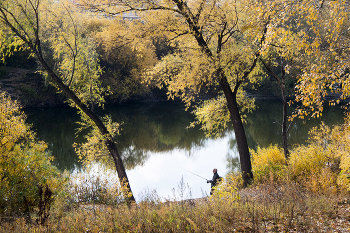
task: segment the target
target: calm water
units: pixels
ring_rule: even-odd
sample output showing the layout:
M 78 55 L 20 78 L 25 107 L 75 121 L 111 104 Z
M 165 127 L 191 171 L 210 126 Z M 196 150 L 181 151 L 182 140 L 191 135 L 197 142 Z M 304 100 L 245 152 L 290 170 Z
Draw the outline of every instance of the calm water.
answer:
M 186 197 L 200 198 L 209 192 L 211 186 L 203 179 L 191 173 L 193 173 L 208 179 L 212 178 L 212 170 L 215 166 L 222 177 L 230 171 L 239 169 L 238 152 L 236 146 L 235 137 L 232 129 L 227 130 L 220 138 L 207 138 L 204 133 L 197 128 L 186 128 L 194 118 L 190 113 L 185 111 L 182 103 L 170 102 L 162 103 L 132 104 L 113 106 L 107 106 L 103 112 L 111 115 L 116 122 L 123 122 L 121 134 L 117 137 L 118 148 L 121 152 L 133 192 L 136 197 L 147 190 L 156 190 L 161 197 L 173 198 L 173 188 L 178 196 L 179 185 L 182 181 L 191 188 L 185 190 Z M 75 109 L 67 108 L 52 108 L 50 109 L 27 109 L 28 121 L 36 132 L 39 139 L 47 142 L 49 147 L 56 159 L 55 164 L 62 170 L 66 169 L 72 171 L 80 167 L 80 164 L 72 146 L 74 142 L 83 142 L 83 135 L 76 135 L 77 122 L 79 118 Z M 254 148 L 258 145 L 265 147 L 271 144 L 281 144 L 281 128 L 276 122 L 281 120 L 281 102 L 263 101 L 265 102 L 257 102 L 258 109 L 247 116 L 245 127 L 250 148 Z M 305 122 L 298 120 L 293 123 L 289 131 L 291 145 L 295 144 L 304 143 L 308 131 L 311 127 L 316 126 L 322 121 L 329 125 L 343 123 L 342 111 L 339 107 L 325 108 L 322 119 L 312 119 Z

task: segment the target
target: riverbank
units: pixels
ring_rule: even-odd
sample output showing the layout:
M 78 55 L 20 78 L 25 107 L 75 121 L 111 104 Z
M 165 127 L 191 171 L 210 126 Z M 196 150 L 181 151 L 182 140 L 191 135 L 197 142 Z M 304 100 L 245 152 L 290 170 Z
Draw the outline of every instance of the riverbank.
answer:
M 36 69 L 11 67 L 7 66 L 0 66 L 0 89 L 7 92 L 11 97 L 11 98 L 19 101 L 23 107 L 53 107 L 68 106 L 65 96 L 57 92 L 56 88 L 50 85 L 48 81 L 43 78 L 37 71 Z M 159 102 L 168 100 L 166 93 L 166 90 L 153 89 L 151 92 L 145 93 L 133 96 L 126 100 L 120 100 L 106 96 L 106 103 L 112 104 L 115 103 L 121 103 L 130 101 L 135 102 Z M 266 91 L 265 87 L 261 87 L 261 91 L 253 90 L 246 90 L 247 97 L 262 101 L 268 101 L 281 100 L 278 87 L 274 87 L 274 91 Z M 327 101 L 339 98 L 340 94 L 338 93 L 329 93 L 326 99 Z M 295 99 L 294 94 L 289 94 L 287 97 L 287 101 Z M 201 97 L 205 99 L 212 97 L 212 92 Z M 347 98 L 344 102 L 350 102 Z
M 26 224 L 25 219 L 17 219 L 13 222 L 2 222 L 0 226 L 0 232 L 350 232 L 350 200 L 348 195 L 329 195 L 305 192 L 302 187 L 293 185 L 289 186 L 281 186 L 274 184 L 268 185 L 259 185 L 237 191 L 239 195 L 229 198 L 222 198 L 218 196 L 213 196 L 193 201 L 188 201 L 157 203 L 155 199 L 141 202 L 130 208 L 124 205 L 115 207 L 106 205 L 89 207 L 82 205 L 69 206 L 59 203 L 51 210 L 51 214 L 47 222 L 43 227 L 34 223 Z

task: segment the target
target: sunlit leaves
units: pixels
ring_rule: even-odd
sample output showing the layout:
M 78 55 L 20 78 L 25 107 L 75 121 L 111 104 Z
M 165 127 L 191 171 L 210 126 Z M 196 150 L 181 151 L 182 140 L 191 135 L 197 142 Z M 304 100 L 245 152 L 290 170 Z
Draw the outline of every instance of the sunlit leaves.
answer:
M 3 23 L 7 25 L 12 25 L 11 31 L 12 30 L 18 31 L 20 38 L 24 41 L 29 41 L 34 44 L 37 42 L 33 39 L 38 32 L 36 12 L 39 10 L 41 0 L 31 0 L 27 1 L 17 0 L 11 1 L 13 0 L 4 0 L 0 2 L 0 23 Z
M 86 22 L 87 27 L 97 27 L 95 25 L 102 25 L 97 29 L 90 32 L 88 36 L 93 38 L 97 51 L 100 56 L 101 61 L 104 65 L 104 74 L 100 77 L 104 86 L 109 86 L 112 93 L 108 98 L 114 100 L 122 100 L 134 97 L 136 95 L 141 95 L 149 90 L 146 86 L 142 84 L 142 73 L 148 68 L 153 66 L 157 61 L 155 52 L 155 48 L 151 40 L 141 38 L 134 33 L 138 34 L 138 30 L 135 30 L 136 25 L 132 22 L 128 22 L 111 19 L 104 19 L 92 18 Z M 136 31 L 131 31 L 133 29 Z
M 55 194 L 60 189 L 62 184 L 59 177 L 58 169 L 51 164 L 53 158 L 47 151 L 47 145 L 43 142 L 35 142 L 34 134 L 25 122 L 25 115 L 20 109 L 18 104 L 10 99 L 3 91 L 0 95 L 0 207 L 0 213 L 4 212 L 8 214 L 25 212 L 24 195 L 27 201 L 26 205 L 32 209 L 36 204 L 37 198 L 38 186 L 47 184 Z
M 79 158 L 86 166 L 91 164 L 96 161 L 108 166 L 108 167 L 113 168 L 114 162 L 109 154 L 108 148 L 105 143 L 105 139 L 109 135 L 101 135 L 99 129 L 95 126 L 91 120 L 82 113 L 81 113 L 83 120 L 82 122 L 79 122 L 81 126 L 81 130 L 83 130 L 92 127 L 91 131 L 85 137 L 87 142 L 79 144 L 74 144 L 75 149 L 77 154 L 78 154 Z M 104 119 L 104 123 L 111 135 L 113 137 L 119 134 L 120 124 L 112 121 L 110 116 L 106 116 Z
M 23 113 L 16 102 L 11 100 L 3 91 L 0 94 L 0 152 L 2 157 L 6 157 L 5 151 L 6 152 L 10 153 L 13 148 L 15 144 L 23 140 L 33 139 L 33 135 L 28 131 L 29 129 L 27 125 L 25 125 L 25 117 Z
M 0 59 L 2 63 L 6 64 L 6 58 L 12 56 L 15 52 L 27 49 L 24 43 L 24 42 L 17 37 L 14 36 L 0 24 Z
M 299 44 L 299 48 L 304 52 L 303 63 L 304 61 L 303 73 L 298 84 L 297 89 L 298 94 L 297 101 L 301 102 L 305 108 L 299 110 L 299 113 L 305 114 L 310 110 L 316 112 L 312 115 L 317 116 L 322 110 L 322 106 L 326 96 L 330 96 L 335 99 L 329 103 L 333 104 L 350 97 L 349 87 L 348 83 L 350 78 L 349 72 L 350 64 L 349 56 L 350 52 L 349 46 L 350 42 L 350 17 L 350 5 L 348 1 L 340 1 L 323 1 L 322 7 L 314 2 L 303 1 L 297 6 L 298 12 L 298 16 L 305 19 L 306 23 L 301 30 L 305 36 L 305 40 Z
M 104 91 L 100 84 L 99 78 L 102 72 L 102 70 L 99 64 L 99 59 L 93 39 L 85 36 L 88 32 L 84 20 L 87 15 L 77 11 L 74 5 L 68 1 L 59 1 L 61 2 L 44 5 L 41 16 L 46 19 L 42 25 L 43 41 L 52 52 L 53 59 L 57 72 L 65 84 L 72 89 L 82 101 L 88 104 L 103 104 L 102 94 Z
M 276 145 L 271 145 L 267 148 L 260 148 L 258 145 L 257 151 L 251 150 L 252 160 L 252 164 L 255 180 L 255 181 L 260 182 L 266 179 L 270 179 L 276 182 L 280 181 L 284 175 L 284 170 L 286 167 L 286 162 L 284 154 L 282 148 L 280 148 Z
M 213 82 L 213 71 L 215 69 L 208 59 L 198 50 L 193 51 L 184 51 L 166 56 L 153 69 L 146 73 L 145 77 L 149 84 L 157 85 L 159 87 L 165 86 L 168 90 L 168 96 L 173 99 L 179 97 L 189 106 L 201 92 L 206 92 L 202 90 L 209 84 Z
M 198 106 L 196 108 L 193 112 L 196 117 L 196 121 L 191 124 L 193 125 L 201 123 L 201 128 L 209 135 L 219 136 L 228 126 L 231 121 L 231 116 L 228 110 L 227 106 L 226 101 L 223 95 L 219 95 L 219 96 L 209 100 L 203 102 Z M 254 99 L 246 98 L 244 91 L 239 91 L 237 97 L 238 103 L 240 107 L 241 116 L 243 121 L 245 120 L 245 113 L 252 111 L 255 107 Z

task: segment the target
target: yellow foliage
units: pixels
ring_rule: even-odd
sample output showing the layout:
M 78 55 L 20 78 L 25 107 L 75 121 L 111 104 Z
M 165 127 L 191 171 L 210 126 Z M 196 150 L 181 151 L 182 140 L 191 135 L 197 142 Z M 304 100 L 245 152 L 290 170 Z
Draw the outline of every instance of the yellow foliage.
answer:
M 251 151 L 254 176 L 256 182 L 296 182 L 300 183 L 310 191 L 320 193 L 333 193 L 344 190 L 350 191 L 350 118 L 348 114 L 344 124 L 330 127 L 322 123 L 321 125 L 310 130 L 309 135 L 308 144 L 296 146 L 290 151 L 290 156 L 287 165 L 285 162 L 282 148 L 275 146 L 271 146 L 267 148 L 262 148 L 258 147 L 256 151 Z
M 20 109 L 18 104 L 10 99 L 5 93 L 0 92 L 0 132 L 1 136 L 0 151 L 0 214 L 20 213 L 24 211 L 26 206 L 32 211 L 38 200 L 38 186 L 43 186 L 47 185 L 53 191 L 54 195 L 61 191 L 63 183 L 58 170 L 50 162 L 54 159 L 47 151 L 47 145 L 43 142 L 36 142 L 34 134 L 25 123 L 25 115 Z
M 295 146 L 290 152 L 290 156 L 287 165 L 285 162 L 282 148 L 275 146 L 271 146 L 267 148 L 262 148 L 258 147 L 256 151 L 251 151 L 254 176 L 256 182 L 297 182 L 301 184 L 310 191 L 320 193 L 335 193 L 339 191 L 350 191 L 350 115 L 347 115 L 344 124 L 330 127 L 323 123 L 309 131 L 309 137 L 307 141 L 307 145 L 303 145 Z
M 94 123 L 81 112 L 82 119 L 85 121 L 79 122 L 81 125 L 81 130 L 88 128 L 92 128 L 90 133 L 85 136 L 87 142 L 79 144 L 74 144 L 75 150 L 80 159 L 83 163 L 86 166 L 90 165 L 95 162 L 99 162 L 104 165 L 110 168 L 114 167 L 114 162 L 109 154 L 108 148 L 105 143 L 105 135 L 102 135 L 97 127 Z M 120 128 L 120 124 L 112 121 L 110 115 L 103 118 L 104 123 L 111 135 L 113 137 L 119 133 Z
M 254 178 L 257 182 L 262 182 L 271 180 L 276 181 L 280 181 L 283 177 L 286 166 L 285 155 L 284 157 L 283 149 L 278 147 L 277 145 L 271 145 L 267 148 L 261 148 L 258 146 L 257 151 L 251 150 L 252 162 L 252 166 Z
M 220 202 L 233 202 L 239 199 L 238 190 L 240 188 L 243 186 L 243 182 L 242 177 L 240 173 L 229 173 L 221 180 L 217 186 L 214 187 L 214 193 L 210 197 L 212 204 Z
M 302 104 L 303 111 L 299 111 L 299 114 L 305 114 L 310 111 L 315 113 L 311 116 L 318 117 L 322 111 L 322 107 L 326 96 L 332 93 L 337 93 L 333 101 L 332 99 L 330 104 L 336 104 L 350 96 L 349 87 L 349 82 L 350 76 L 348 71 L 350 62 L 350 51 L 347 46 L 350 42 L 349 32 L 350 22 L 350 9 L 348 1 L 338 0 L 333 1 L 322 1 L 322 7 L 317 4 L 312 4 L 308 1 L 301 1 L 294 6 L 296 14 L 299 18 L 300 22 L 306 21 L 307 23 L 298 28 L 300 35 L 304 34 L 305 39 L 302 43 L 298 43 L 297 49 L 304 54 L 301 58 L 303 72 L 299 78 L 299 82 L 296 88 L 297 92 L 296 100 Z
M 86 22 L 86 26 L 89 28 L 97 28 L 96 31 L 90 32 L 90 35 L 93 39 L 102 62 L 107 63 L 104 69 L 104 74 L 100 77 L 103 81 L 104 85 L 109 85 L 113 93 L 109 98 L 127 98 L 133 95 L 142 93 L 148 90 L 145 85 L 142 85 L 142 74 L 146 69 L 155 65 L 158 60 L 155 53 L 155 48 L 150 39 L 139 39 L 139 35 L 133 35 L 131 29 L 137 26 L 131 23 L 125 23 L 125 21 L 111 20 L 105 23 L 106 19 L 100 21 L 105 22 L 98 24 L 97 19 Z
M 308 176 L 316 173 L 320 173 L 322 169 L 325 165 L 327 161 L 327 156 L 324 150 L 320 147 L 316 145 L 311 145 L 305 146 L 301 145 L 290 152 L 289 166 L 293 175 L 295 179 L 300 176 Z
M 350 191 L 350 114 L 348 114 L 345 120 L 345 122 L 342 128 L 342 133 L 341 137 L 339 137 L 339 148 L 338 146 L 341 155 L 340 160 L 340 169 L 341 169 L 340 173 L 338 177 L 338 184 L 342 187 L 346 189 L 348 191 Z

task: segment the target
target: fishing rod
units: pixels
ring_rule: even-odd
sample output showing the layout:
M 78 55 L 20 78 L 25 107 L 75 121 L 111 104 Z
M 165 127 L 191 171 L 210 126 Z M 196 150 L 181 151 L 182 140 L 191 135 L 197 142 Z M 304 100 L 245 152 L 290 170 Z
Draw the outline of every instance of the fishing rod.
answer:
M 201 176 L 190 171 L 183 168 L 179 167 L 180 168 L 195 175 L 203 179 L 207 180 L 209 180 Z

